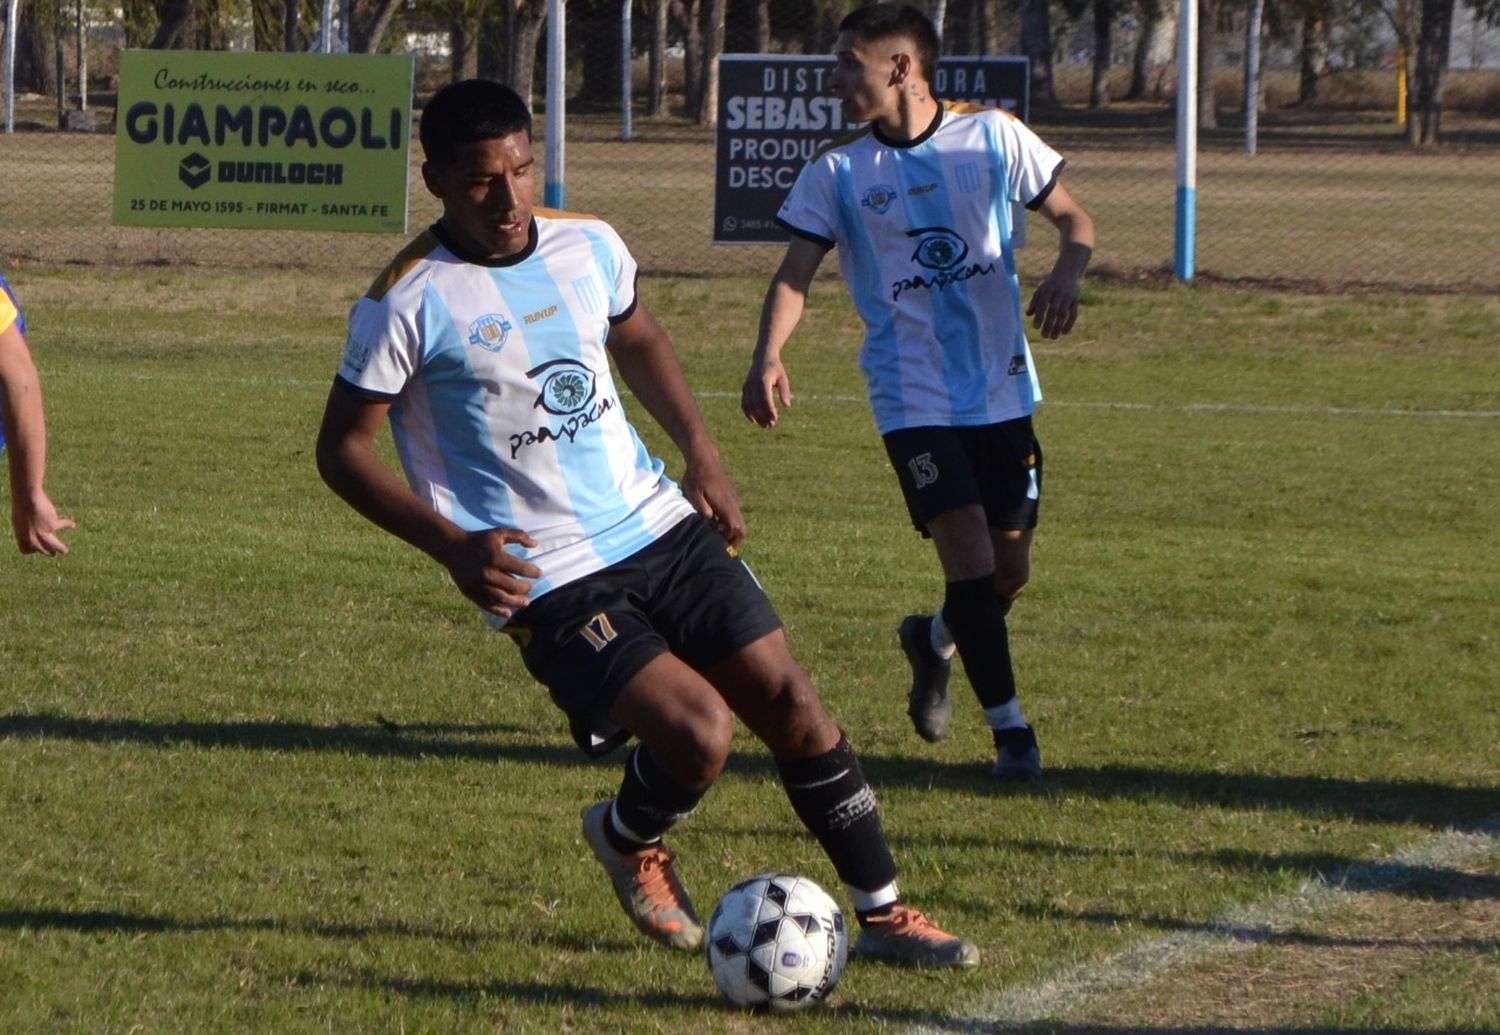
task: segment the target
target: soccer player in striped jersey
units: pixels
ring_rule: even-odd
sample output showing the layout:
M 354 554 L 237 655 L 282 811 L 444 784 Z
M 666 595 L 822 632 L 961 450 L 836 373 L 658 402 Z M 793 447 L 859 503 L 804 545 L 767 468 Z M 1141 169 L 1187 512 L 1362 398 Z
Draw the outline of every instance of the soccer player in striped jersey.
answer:
M 737 496 L 692 397 L 671 343 L 636 295 L 636 264 L 615 231 L 600 220 L 532 208 L 531 117 L 520 97 L 500 84 L 471 79 L 442 89 L 426 105 L 420 122 L 424 182 L 443 205 L 442 219 L 405 249 L 352 308 L 343 359 L 327 402 L 316 451 L 322 477 L 359 513 L 444 564 L 457 587 L 519 644 L 524 663 L 568 717 L 575 741 L 587 754 L 602 754 L 635 736 L 618 794 L 583 811 L 583 835 L 637 929 L 667 946 L 691 951 L 701 944 L 702 926 L 661 837 L 695 808 L 727 762 L 735 714 L 768 746 L 795 813 L 823 847 L 848 890 L 861 925 L 855 953 L 905 965 L 960 967 L 977 965 L 978 951 L 903 902 L 876 804 L 851 747 L 789 651 L 779 617 L 736 550 L 746 531 Z M 680 488 L 645 447 L 629 420 L 611 373 L 610 356 L 641 407 L 663 427 L 684 458 Z M 373 438 L 389 419 L 405 481 L 376 457 Z
M 68 546 L 57 533 L 75 527 L 73 520 L 60 515 L 45 490 L 46 444 L 43 402 L 39 376 L 24 335 L 25 320 L 10 286 L 0 271 L 0 451 L 8 451 L 11 514 L 14 537 L 22 553 L 38 553 L 51 556 L 68 554 Z
M 929 83 L 938 55 L 938 39 L 929 19 L 914 7 L 883 3 L 854 10 L 840 25 L 831 87 L 850 122 L 868 122 L 865 129 L 832 145 L 803 168 L 777 218 L 793 237 L 765 298 L 759 336 L 741 397 L 744 414 L 762 427 L 774 427 L 793 395 L 781 352 L 801 317 L 811 280 L 828 249 L 837 247 L 843 275 L 867 330 L 860 360 L 877 423 L 916 529 L 934 542 L 946 583 L 943 605 L 934 615 L 908 615 L 897 632 L 914 674 L 907 709 L 919 736 L 935 742 L 947 733 L 952 706 L 947 693 L 951 657 L 956 649 L 994 735 L 996 777 L 1031 780 L 1041 773 L 1040 751 L 1017 698 L 1006 625 L 1007 612 L 1029 579 L 1031 545 L 1042 484 L 1042 456 L 1031 419 L 1041 395 L 1025 333 L 1025 315 L 1046 339 L 1068 334 L 1077 319 L 1080 282 L 1094 245 L 1093 221 L 1057 180 L 1064 161 L 1020 121 L 1001 111 L 938 103 Z M 1012 247 L 1014 202 L 1041 212 L 1060 232 L 1058 260 L 1023 312 Z

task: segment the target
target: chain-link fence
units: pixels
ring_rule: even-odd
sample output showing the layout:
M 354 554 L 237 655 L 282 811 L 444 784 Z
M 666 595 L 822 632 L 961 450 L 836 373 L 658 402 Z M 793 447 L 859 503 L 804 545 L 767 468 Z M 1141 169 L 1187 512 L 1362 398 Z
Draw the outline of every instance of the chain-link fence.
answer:
M 1200 276 L 1329 289 L 1372 284 L 1416 289 L 1500 291 L 1500 118 L 1475 113 L 1500 96 L 1500 72 L 1451 74 L 1450 88 L 1481 102 L 1445 114 L 1445 144 L 1430 150 L 1411 150 L 1395 120 L 1395 76 L 1369 72 L 1344 84 L 1349 105 L 1334 111 L 1275 104 L 1260 116 L 1256 153 L 1247 154 L 1234 70 L 1219 70 L 1219 128 L 1200 132 L 1197 269 Z M 112 227 L 113 98 L 94 98 L 95 132 L 57 132 L 44 98 L 0 145 L 0 261 L 376 268 L 400 246 L 400 235 Z M 680 116 L 632 117 L 631 138 L 623 141 L 620 109 L 596 104 L 585 114 L 569 112 L 565 176 L 567 208 L 599 214 L 617 226 L 649 274 L 768 276 L 780 256 L 780 247 L 712 244 L 715 133 Z M 1095 217 L 1100 236 L 1094 269 L 1128 277 L 1168 273 L 1173 257 L 1175 181 L 1174 119 L 1168 77 L 1152 100 L 1092 109 L 1081 103 L 1033 112 L 1032 124 L 1068 161 L 1064 183 Z M 1051 260 L 1052 231 L 1034 215 L 1020 267 L 1032 277 Z M 436 217 L 435 204 L 422 188 L 413 156 L 408 227 L 412 234 Z M 1086 68 L 1059 66 L 1060 94 L 1087 80 Z M 543 156 L 540 116 L 537 155 Z

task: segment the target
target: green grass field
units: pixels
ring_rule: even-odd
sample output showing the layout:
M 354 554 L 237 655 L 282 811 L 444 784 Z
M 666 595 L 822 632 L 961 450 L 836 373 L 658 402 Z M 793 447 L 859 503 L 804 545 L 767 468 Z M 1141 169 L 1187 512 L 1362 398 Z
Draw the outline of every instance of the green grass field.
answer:
M 360 276 L 24 266 L 7 270 L 27 305 L 50 414 L 52 496 L 78 523 L 69 557 L 52 561 L 0 553 L 0 1032 L 903 1031 L 974 1031 L 995 996 L 1106 960 L 1163 931 L 1188 930 L 1456 829 L 1491 832 L 1500 813 L 1496 500 L 1500 498 L 1499 298 L 1468 296 L 1281 296 L 1217 289 L 1090 286 L 1079 332 L 1038 348 L 1047 479 L 1034 582 L 1011 617 L 1024 704 L 1041 737 L 1049 774 L 1035 787 L 996 786 L 987 775 L 988 737 L 972 704 L 941 746 L 917 741 L 904 715 L 905 666 L 892 633 L 902 614 L 939 603 L 942 584 L 929 548 L 909 530 L 855 371 L 858 326 L 837 285 L 822 285 L 787 357 L 799 399 L 774 434 L 744 423 L 736 402 L 763 285 L 759 280 L 643 280 L 642 296 L 673 333 L 748 509 L 747 557 L 783 612 L 793 645 L 862 754 L 913 901 L 981 945 L 986 965 L 970 974 L 912 974 L 855 962 L 827 1008 L 768 1021 L 722 1008 L 701 959 L 668 954 L 634 935 L 577 830 L 580 808 L 615 789 L 619 759 L 587 763 L 506 639 L 492 634 L 434 564 L 360 520 L 317 481 L 310 447 Z M 702 910 L 735 879 L 772 866 L 806 873 L 843 895 L 830 868 L 793 819 L 766 756 L 742 730 L 729 772 L 671 840 Z M 1370 1030 L 1393 1018 L 1408 1030 L 1493 1031 L 1500 1027 L 1500 948 L 1493 925 L 1425 957 L 1422 980 L 1364 981 L 1354 998 L 1312 997 L 1293 1024 L 1248 1022 L 1257 1030 Z M 1431 867 L 1399 897 L 1408 907 L 1495 909 L 1500 856 L 1472 877 Z M 1189 1031 L 1128 1004 L 1063 1031 Z M 1292 935 L 1316 982 L 1323 956 L 1357 941 L 1339 927 Z M 1438 924 L 1374 939 L 1393 952 L 1442 937 Z

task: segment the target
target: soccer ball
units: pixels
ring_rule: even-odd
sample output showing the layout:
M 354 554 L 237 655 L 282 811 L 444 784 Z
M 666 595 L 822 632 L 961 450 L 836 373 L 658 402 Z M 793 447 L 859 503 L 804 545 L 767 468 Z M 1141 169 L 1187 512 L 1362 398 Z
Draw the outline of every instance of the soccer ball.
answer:
M 712 976 L 719 989 L 734 1005 L 766 1010 L 789 1011 L 802 1009 L 826 997 L 839 981 L 847 961 L 848 939 L 843 916 L 837 904 L 821 887 L 808 878 L 769 871 L 741 881 L 729 889 L 712 912 L 707 931 L 707 957 Z

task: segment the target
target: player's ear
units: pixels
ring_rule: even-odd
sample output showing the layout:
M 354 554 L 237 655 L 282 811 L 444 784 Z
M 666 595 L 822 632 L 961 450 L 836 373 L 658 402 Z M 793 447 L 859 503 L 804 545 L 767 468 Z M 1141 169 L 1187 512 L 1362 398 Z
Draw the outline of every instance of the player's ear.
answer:
M 911 76 L 913 65 L 912 57 L 906 53 L 898 51 L 891 55 L 892 65 L 892 73 L 889 85 L 903 85 Z
M 430 193 L 441 200 L 444 196 L 439 175 L 439 169 L 430 161 L 424 161 L 421 166 L 421 174 L 425 185 Z

